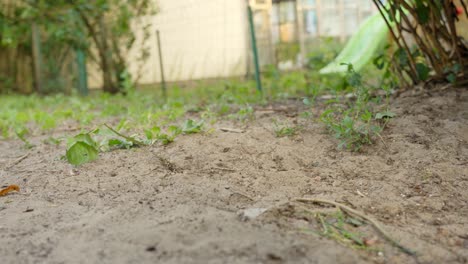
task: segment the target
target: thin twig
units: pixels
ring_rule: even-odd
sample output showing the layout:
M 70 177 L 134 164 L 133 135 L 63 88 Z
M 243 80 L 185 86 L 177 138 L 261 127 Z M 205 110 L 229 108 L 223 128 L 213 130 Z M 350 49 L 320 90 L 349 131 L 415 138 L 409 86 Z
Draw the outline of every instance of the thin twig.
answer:
M 218 128 L 222 131 L 225 132 L 239 133 L 243 133 L 246 131 L 238 129 L 226 128 Z
M 382 136 L 378 133 L 376 133 L 377 135 L 378 136 L 385 147 L 387 149 L 389 149 Z
M 238 170 L 228 168 L 216 167 L 212 167 L 209 169 L 214 169 L 224 171 L 231 172 L 235 172 Z
M 18 158 L 7 166 L 5 169 L 9 169 L 16 165 L 25 159 L 29 156 L 29 152 L 24 155 Z
M 346 213 L 355 215 L 367 221 L 372 224 L 375 229 L 391 244 L 399 249 L 403 252 L 409 255 L 414 256 L 416 255 L 416 252 L 403 246 L 387 234 L 377 221 L 358 211 L 345 205 L 332 201 L 323 199 L 303 198 L 296 198 L 295 201 L 302 202 L 319 203 L 332 205 L 340 209 Z
M 135 138 L 124 135 L 114 129 L 108 125 L 106 124 L 103 125 L 107 127 L 107 128 L 117 135 L 133 143 L 134 145 L 139 146 L 144 146 L 145 144 L 145 143 L 136 139 Z

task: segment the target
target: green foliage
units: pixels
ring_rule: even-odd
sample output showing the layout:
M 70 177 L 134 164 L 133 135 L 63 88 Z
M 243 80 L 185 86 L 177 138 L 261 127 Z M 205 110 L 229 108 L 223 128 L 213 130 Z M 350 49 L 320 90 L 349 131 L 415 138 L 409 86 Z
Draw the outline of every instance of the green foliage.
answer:
M 372 144 L 371 136 L 380 132 L 380 127 L 375 125 L 370 125 L 369 112 L 358 116 L 358 118 L 353 118 L 352 111 L 346 111 L 339 114 L 341 115 L 336 115 L 336 110 L 330 109 L 321 114 L 321 121 L 325 123 L 331 131 L 333 131 L 335 137 L 340 140 L 338 147 L 342 149 L 346 149 L 354 151 L 359 151 L 364 144 Z
M 56 138 L 51 136 L 47 138 L 42 141 L 44 144 L 50 145 L 54 145 L 58 146 L 61 143 L 62 139 L 63 138 Z
M 100 144 L 101 146 L 105 146 L 111 148 L 125 148 L 127 149 L 131 147 L 139 147 L 147 144 L 144 142 L 138 139 L 136 135 L 128 136 L 123 134 L 106 124 L 104 124 L 104 129 L 99 129 L 95 130 L 95 134 L 109 135 L 114 137 L 108 138 L 104 141 L 104 144 Z
M 163 133 L 161 128 L 158 126 L 156 126 L 150 129 L 145 130 L 145 134 L 148 141 L 152 144 L 159 141 L 161 144 L 166 145 L 173 142 L 178 135 L 182 133 L 182 129 L 180 127 L 172 125 L 168 127 L 167 132 L 168 133 Z
M 189 134 L 200 133 L 202 130 L 204 122 L 203 120 L 198 121 L 198 122 L 191 119 L 189 119 L 184 122 L 184 123 L 181 130 L 183 134 Z
M 86 133 L 81 133 L 73 137 L 68 139 L 66 154 L 66 158 L 70 164 L 77 166 L 97 159 L 99 151 L 107 151 L 119 148 L 128 149 L 132 147 L 136 147 L 146 145 L 146 143 L 138 140 L 136 136 L 128 136 L 121 133 L 104 123 L 103 128 L 99 128 Z
M 18 127 L 15 129 L 15 133 L 20 140 L 24 143 L 25 148 L 29 149 L 34 147 L 34 145 L 29 142 L 26 138 L 26 137 L 29 133 L 29 131 L 27 128 L 23 127 Z
M 457 14 L 457 8 L 463 9 L 464 16 L 468 11 L 466 5 L 458 3 L 461 1 L 439 1 L 417 0 L 391 0 L 387 1 L 373 0 L 388 25 L 394 39 L 394 45 L 398 48 L 393 57 L 394 64 L 391 70 L 399 76 L 401 82 L 408 86 L 432 79 L 439 81 L 448 81 L 453 84 L 467 82 L 468 59 L 466 55 L 467 45 L 460 33 L 462 31 L 457 22 L 460 18 Z M 460 66 L 461 73 L 455 73 L 452 68 Z M 409 37 L 415 40 L 414 46 L 410 44 Z M 447 43 L 451 43 L 450 48 L 447 47 Z
M 340 211 L 332 214 L 328 214 L 318 213 L 314 215 L 321 228 L 320 232 L 317 232 L 318 235 L 332 239 L 344 245 L 354 248 L 368 250 L 378 250 L 371 247 L 366 244 L 366 235 L 358 231 L 358 228 L 365 225 L 361 220 L 345 215 Z
M 299 129 L 297 128 L 299 127 L 293 127 L 285 126 L 283 127 L 279 127 L 275 128 L 275 133 L 276 137 L 283 137 L 287 136 L 290 137 L 296 135 Z
M 321 37 L 320 42 L 313 46 L 314 48 L 308 53 L 307 58 L 307 64 L 308 68 L 313 70 L 316 72 L 334 60 L 343 48 L 343 44 L 331 37 Z
M 289 43 L 281 42 L 276 44 L 276 56 L 278 61 L 280 62 L 290 60 L 294 61 L 295 59 L 296 61 L 296 57 L 300 50 L 299 45 L 297 42 Z
M 97 159 L 99 152 L 117 149 L 126 149 L 150 145 L 154 144 L 158 142 L 165 145 L 173 142 L 178 135 L 182 134 L 192 134 L 202 132 L 204 120 L 196 121 L 189 119 L 184 122 L 182 126 L 170 125 L 164 133 L 160 126 L 155 126 L 149 129 L 144 129 L 145 136 L 143 140 L 137 135 L 126 135 L 110 126 L 105 124 L 98 128 L 86 133 L 81 133 L 73 137 L 68 139 L 66 157 L 69 163 L 77 166 Z M 118 126 L 123 126 L 126 122 L 121 122 Z
M 98 145 L 96 141 L 95 142 L 89 133 L 81 133 L 69 139 L 67 144 L 66 157 L 69 163 L 76 166 L 80 165 L 84 163 L 92 161 L 98 158 Z
M 375 113 L 372 108 L 372 102 L 370 93 L 371 89 L 364 84 L 361 75 L 354 71 L 352 64 L 347 64 L 348 69 L 347 82 L 351 87 L 356 98 L 356 100 L 344 106 L 338 101 L 334 101 L 328 109 L 321 114 L 320 120 L 326 124 L 329 130 L 333 132 L 334 136 L 339 140 L 338 148 L 355 151 L 359 151 L 363 145 L 372 144 L 374 136 L 380 136 L 383 126 L 375 120 L 387 120 L 395 115 L 387 110 L 381 113 Z
M 235 114 L 231 115 L 231 118 L 240 121 L 244 122 L 249 120 L 253 120 L 255 116 L 254 117 L 254 112 L 253 108 L 249 105 L 247 105 L 245 106 L 240 108 Z
M 385 111 L 385 112 L 378 113 L 375 115 L 375 119 L 378 120 L 383 120 L 395 117 L 397 115 L 394 113 L 389 111 Z
M 369 106 L 374 104 L 374 100 L 369 94 L 372 90 L 350 66 L 350 74 L 346 77 L 322 76 L 310 71 L 281 72 L 273 67 L 263 80 L 265 87 L 265 97 L 259 95 L 255 90 L 255 84 L 252 80 L 234 79 L 217 82 L 198 82 L 195 87 L 189 89 L 176 86 L 168 88 L 168 100 L 164 101 L 152 90 L 136 90 L 129 81 L 129 76 L 122 75 L 126 87 L 128 91 L 126 96 L 121 94 L 113 95 L 98 92 L 87 98 L 74 96 L 52 95 L 42 97 L 34 96 L 29 97 L 8 95 L 0 97 L 0 132 L 5 139 L 15 136 L 18 129 L 27 128 L 27 132 L 19 134 L 24 143 L 29 136 L 42 132 L 59 132 L 55 129 L 84 129 L 88 132 L 90 124 L 105 123 L 114 124 L 115 120 L 120 120 L 118 124 L 111 126 L 102 126 L 88 133 L 96 143 L 98 152 L 121 148 L 125 149 L 153 144 L 170 144 L 181 134 L 198 133 L 211 130 L 208 126 L 220 119 L 227 118 L 243 122 L 255 119 L 255 105 L 260 107 L 278 100 L 304 98 L 303 103 L 309 108 L 300 115 L 304 118 L 312 117 L 312 107 L 316 106 L 315 98 L 324 93 L 338 95 L 342 92 L 354 92 L 359 100 L 356 106 L 349 102 L 333 101 L 329 106 L 333 111 L 321 116 L 330 124 L 329 128 L 338 132 L 340 138 L 357 138 L 359 142 L 363 136 L 367 134 L 370 140 L 376 135 L 372 126 L 381 126 L 393 116 L 384 110 L 380 111 L 374 110 Z M 278 136 L 292 136 L 299 131 L 299 127 L 286 125 L 276 127 Z M 79 157 L 90 151 L 90 147 L 79 144 Z M 142 131 L 144 135 L 127 135 L 121 131 Z M 382 70 L 388 69 L 389 65 L 384 58 L 380 62 Z M 382 87 L 389 92 L 393 87 L 390 81 Z M 344 144 L 344 148 L 354 149 L 353 143 Z M 192 119 L 183 118 L 189 112 Z M 52 145 L 61 143 L 51 140 Z M 378 112 L 382 112 L 382 116 L 377 116 Z M 88 153 L 85 157 L 94 157 Z M 74 163 L 84 162 L 80 160 Z
M 274 130 L 276 137 L 291 137 L 295 135 L 299 132 L 300 128 L 301 127 L 296 126 L 292 126 L 281 124 L 277 121 L 275 119 L 274 124 Z
M 135 86 L 132 81 L 131 74 L 126 70 L 120 74 L 120 79 L 121 81 L 120 86 L 122 90 L 123 93 L 126 94 L 132 93 L 135 89 Z
M 12 0 L 5 9 L 0 9 L 0 47 L 17 48 L 20 54 L 30 55 L 31 49 L 31 23 L 37 25 L 41 34 L 41 51 L 44 58 L 43 68 L 45 68 L 43 90 L 50 92 L 64 91 L 66 78 L 61 75 L 67 58 L 74 58 L 74 51 L 78 49 L 86 51 L 90 59 L 96 61 L 102 71 L 104 83 L 104 90 L 113 93 L 119 92 L 128 93 L 132 86 L 132 80 L 128 74 L 126 56 L 135 45 L 136 35 L 143 36 L 142 41 L 138 48 L 138 60 L 143 61 L 147 59 L 149 54 L 149 49 L 146 42 L 149 38 L 151 28 L 149 23 L 140 17 L 154 14 L 156 10 L 151 0 L 102 0 L 98 1 L 76 0 L 71 1 L 61 0 L 41 0 L 39 1 L 21 1 L 15 5 Z M 8 78 L 5 82 L 11 81 Z
M 15 135 L 15 130 L 24 127 L 30 128 L 33 134 L 42 131 L 54 131 L 58 125 L 62 127 L 64 123 L 71 128 L 78 127 L 86 127 L 96 122 L 103 123 L 116 119 L 121 120 L 119 125 L 115 127 L 117 131 L 126 130 L 130 128 L 145 130 L 156 126 L 162 129 L 176 122 L 188 112 L 200 114 L 200 118 L 205 120 L 206 124 L 212 124 L 216 119 L 225 117 L 243 122 L 255 119 L 253 104 L 264 104 L 266 100 L 255 92 L 255 82 L 235 79 L 222 82 L 212 83 L 201 82 L 192 89 L 169 88 L 169 100 L 165 102 L 151 90 L 133 90 L 125 96 L 119 94 L 113 96 L 103 93 L 97 93 L 90 97 L 66 96 L 59 94 L 42 97 L 34 96 L 21 96 L 7 95 L 0 97 L 0 135 L 7 139 Z M 278 72 L 278 76 L 281 80 L 281 85 L 286 84 L 276 91 L 270 90 L 271 101 L 280 100 L 289 96 L 302 96 L 307 94 L 303 72 L 287 73 Z M 318 86 L 321 92 L 328 88 L 320 85 L 320 79 L 310 80 Z M 265 83 L 272 84 L 271 79 L 265 78 Z M 171 134 L 166 131 L 162 134 L 167 134 L 170 142 Z M 309 103 L 313 104 L 312 96 Z
M 455 84 L 457 79 L 457 77 L 462 71 L 460 64 L 456 63 L 451 67 L 446 67 L 444 70 L 444 74 L 446 74 L 446 80 L 453 84 Z

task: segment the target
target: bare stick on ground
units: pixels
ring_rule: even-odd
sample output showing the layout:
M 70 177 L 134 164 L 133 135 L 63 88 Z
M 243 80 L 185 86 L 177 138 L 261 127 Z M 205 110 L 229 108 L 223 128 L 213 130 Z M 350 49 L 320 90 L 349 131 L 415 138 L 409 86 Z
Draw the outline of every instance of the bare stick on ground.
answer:
M 352 214 L 361 218 L 367 221 L 372 224 L 375 229 L 390 243 L 394 246 L 398 248 L 405 253 L 412 256 L 414 256 L 417 254 L 413 251 L 403 246 L 395 240 L 388 235 L 376 220 L 373 219 L 360 212 L 345 205 L 332 201 L 322 199 L 304 198 L 297 198 L 293 200 L 300 202 L 319 203 L 332 205 L 340 209 L 348 214 Z

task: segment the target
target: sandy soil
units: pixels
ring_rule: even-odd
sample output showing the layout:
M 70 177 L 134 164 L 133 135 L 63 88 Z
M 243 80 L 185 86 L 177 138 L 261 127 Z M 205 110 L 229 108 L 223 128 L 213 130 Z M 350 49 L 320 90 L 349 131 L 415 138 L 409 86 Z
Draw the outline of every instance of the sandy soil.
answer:
M 298 117 L 304 106 L 290 103 L 273 106 L 274 111 L 258 109 L 255 120 L 244 124 L 224 120 L 213 126 L 245 129 L 244 133 L 223 132 L 218 130 L 210 134 L 182 136 L 169 146 L 156 146 L 102 153 L 98 160 L 75 169 L 60 159 L 65 147 L 40 143 L 47 135 L 34 137 L 32 141 L 38 147 L 26 151 L 18 141 L 0 141 L 0 185 L 19 184 L 22 192 L 0 197 L 0 256 L 2 264 L 13 263 L 468 263 L 468 90 L 456 95 L 455 91 L 427 94 L 421 98 L 405 94 L 392 103 L 392 109 L 398 116 L 391 122 L 382 136 L 385 143 L 380 140 L 360 153 L 336 151 L 336 141 L 326 133 L 323 124 Z M 296 197 L 321 198 L 336 201 L 356 209 L 375 219 L 400 243 L 418 253 L 415 257 L 407 255 L 385 241 L 368 223 L 355 228 L 367 236 L 376 250 L 360 249 L 317 234 L 322 230 L 316 216 L 305 211 L 328 214 L 336 213 L 337 209 L 328 206 L 295 202 Z M 276 138 L 272 118 L 291 124 L 296 123 L 304 128 L 293 138 Z M 27 153 L 27 157 L 17 164 L 13 161 Z

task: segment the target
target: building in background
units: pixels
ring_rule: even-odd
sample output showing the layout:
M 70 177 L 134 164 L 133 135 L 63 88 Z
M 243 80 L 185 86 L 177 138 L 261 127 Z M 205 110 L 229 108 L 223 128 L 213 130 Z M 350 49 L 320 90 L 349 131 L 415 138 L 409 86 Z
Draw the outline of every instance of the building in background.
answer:
M 129 54 L 131 76 L 139 76 L 138 84 L 153 84 L 161 81 L 161 72 L 155 31 L 160 31 L 164 69 L 166 80 L 171 82 L 248 75 L 253 70 L 247 11 L 247 1 L 235 0 L 155 0 L 159 11 L 155 16 L 144 18 L 152 21 L 152 35 L 146 44 L 151 48 L 148 59 L 143 63 L 137 57 L 138 52 Z M 359 23 L 376 11 L 371 0 L 249 0 L 254 14 L 254 21 L 261 65 L 276 65 L 285 60 L 296 60 L 299 54 L 306 56 L 308 50 L 320 43 L 318 40 L 322 37 L 331 37 L 344 41 L 358 29 Z M 91 70 L 89 77 L 91 87 L 100 86 L 100 74 L 95 70 Z M 88 69 L 97 69 L 90 64 Z
M 269 1 L 261 0 L 252 0 L 252 6 L 259 12 L 265 12 L 270 14 L 271 28 L 270 42 L 273 46 L 275 56 L 270 58 L 270 63 L 274 64 L 279 62 L 287 57 L 292 58 L 290 53 L 302 54 L 304 58 L 308 52 L 320 44 L 320 39 L 324 37 L 331 38 L 344 42 L 358 30 L 360 23 L 377 11 L 372 1 L 368 0 L 273 0 Z
M 219 0 L 155 0 L 158 11 L 156 15 L 144 18 L 149 20 L 152 25 L 151 35 L 145 44 L 149 47 L 149 56 L 143 64 L 139 58 L 138 48 L 142 45 L 135 45 L 135 50 L 128 55 L 130 63 L 129 70 L 133 77 L 139 76 L 137 84 L 152 84 L 161 82 L 161 72 L 156 35 L 156 29 L 160 32 L 161 47 L 166 81 L 172 82 L 232 76 L 238 76 L 246 74 L 246 67 L 249 50 L 248 37 L 248 25 L 245 1 Z M 99 87 L 101 83 L 101 74 L 96 70 L 89 73 L 90 87 Z M 135 28 L 137 36 L 136 42 L 144 38 L 139 29 Z M 88 68 L 98 69 L 89 64 Z

